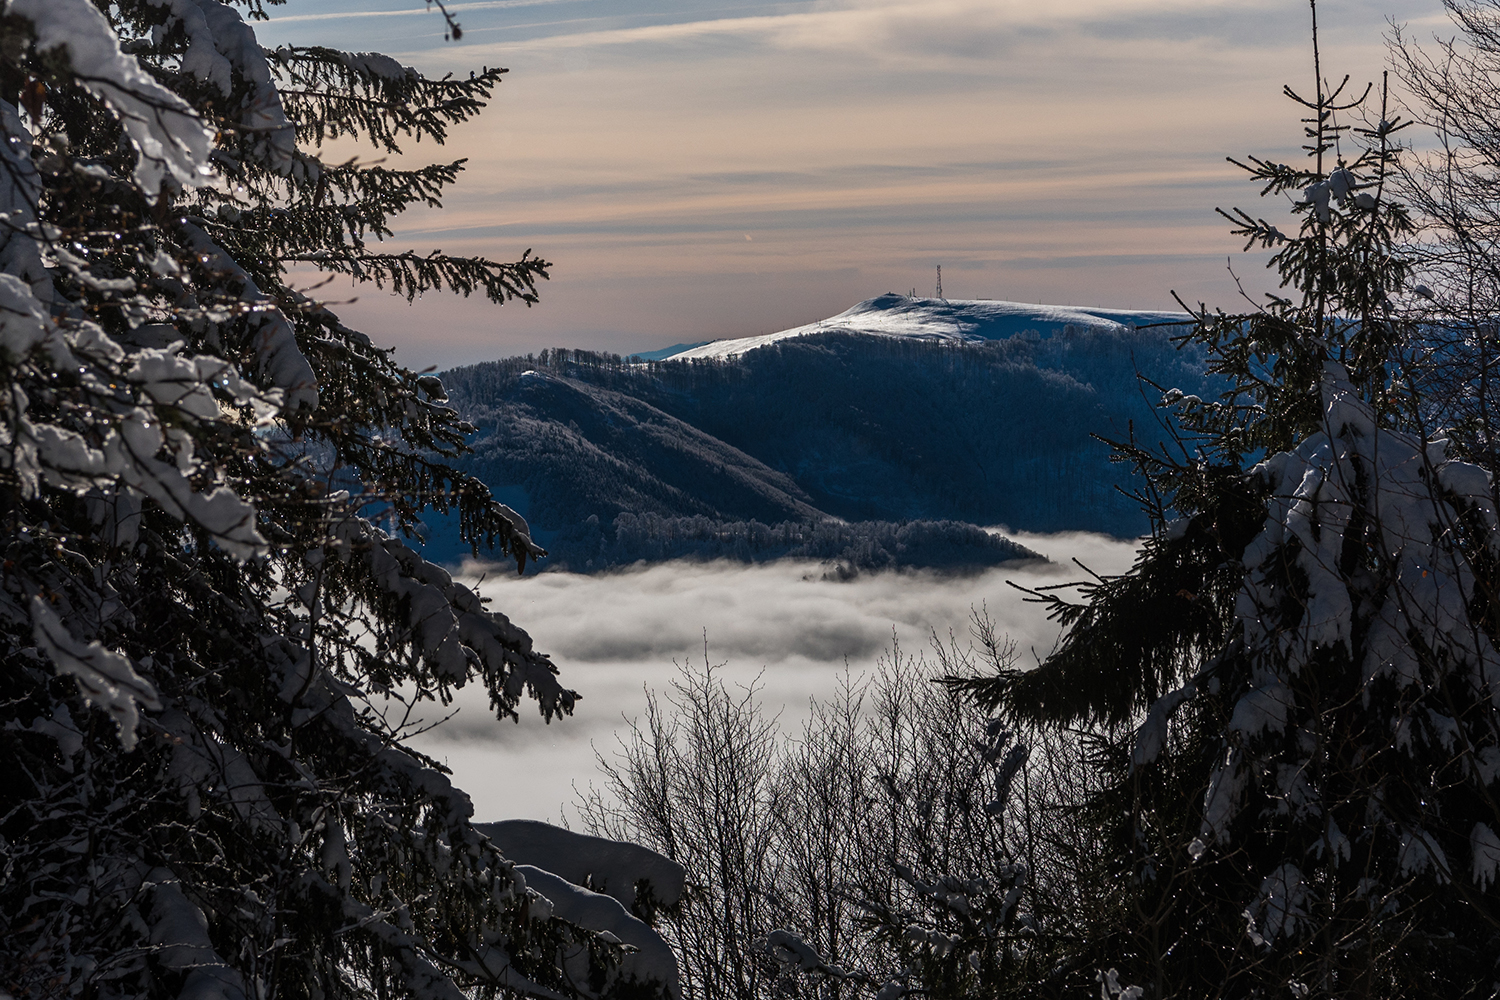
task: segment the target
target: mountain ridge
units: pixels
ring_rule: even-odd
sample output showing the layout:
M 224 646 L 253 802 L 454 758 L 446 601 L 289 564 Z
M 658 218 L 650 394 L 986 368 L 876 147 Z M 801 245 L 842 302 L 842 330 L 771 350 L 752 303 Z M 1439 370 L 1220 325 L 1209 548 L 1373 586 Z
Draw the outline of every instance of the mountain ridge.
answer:
M 1130 480 L 1093 433 L 1125 437 L 1146 428 L 1156 413 L 1135 375 L 1139 369 L 1160 384 L 1202 394 L 1201 359 L 1174 346 L 1168 327 L 1127 325 L 1124 317 L 1186 323 L 1186 315 L 878 296 L 828 321 L 761 338 L 720 341 L 716 354 L 693 348 L 659 361 L 559 349 L 456 369 L 442 375 L 450 399 L 478 430 L 462 465 L 508 498 L 515 497 L 556 564 L 591 572 L 643 558 L 736 558 L 755 561 L 793 550 L 799 528 L 832 521 L 854 527 L 819 536 L 818 557 L 838 561 L 838 549 L 863 568 L 921 566 L 918 537 L 942 551 L 941 568 L 957 568 L 969 550 L 979 566 L 1022 555 L 999 550 L 968 529 L 980 524 L 1032 531 L 1088 530 L 1129 537 L 1146 529 L 1145 518 L 1124 492 Z M 939 526 L 903 534 L 898 527 L 915 522 Z M 462 553 L 434 551 L 454 562 Z

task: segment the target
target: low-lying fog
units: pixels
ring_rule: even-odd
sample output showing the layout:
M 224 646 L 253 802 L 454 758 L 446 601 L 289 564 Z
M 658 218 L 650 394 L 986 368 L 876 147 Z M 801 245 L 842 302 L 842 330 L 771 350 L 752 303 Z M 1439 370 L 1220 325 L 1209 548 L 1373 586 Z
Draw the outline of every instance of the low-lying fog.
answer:
M 467 688 L 455 703 L 457 715 L 411 743 L 454 769 L 454 782 L 473 796 L 477 819 L 530 818 L 557 820 L 564 810 L 573 813 L 574 790 L 596 781 L 595 752 L 613 753 L 616 733 L 643 710 L 646 686 L 663 691 L 678 671 L 673 661 L 702 663 L 706 652 L 729 685 L 760 681 L 763 703 L 793 729 L 800 723 L 810 698 L 831 693 L 846 666 L 856 674 L 871 668 L 890 646 L 894 629 L 905 654 L 926 650 L 933 632 L 966 638 L 971 609 L 985 608 L 998 627 L 1013 638 L 1024 664 L 1051 649 L 1058 631 L 1039 604 L 1026 603 L 1007 580 L 1029 588 L 1084 579 L 1074 557 L 1101 575 L 1123 572 L 1132 562 L 1136 544 L 1093 534 L 1007 535 L 1050 558 L 1050 562 L 1018 563 L 966 578 L 904 573 L 867 574 L 842 582 L 824 578 L 823 565 L 793 561 L 764 565 L 674 562 L 599 577 L 550 572 L 520 580 L 500 567 L 467 566 L 466 582 L 475 585 L 555 659 L 565 683 L 583 695 L 574 716 L 545 726 L 532 705 L 523 706 L 520 724 L 495 720 L 482 691 Z

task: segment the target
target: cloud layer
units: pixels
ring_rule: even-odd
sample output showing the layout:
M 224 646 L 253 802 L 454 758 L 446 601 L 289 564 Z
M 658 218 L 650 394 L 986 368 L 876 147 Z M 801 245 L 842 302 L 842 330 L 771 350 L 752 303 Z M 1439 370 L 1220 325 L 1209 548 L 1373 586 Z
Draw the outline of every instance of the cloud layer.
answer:
M 532 716 L 517 724 L 495 721 L 481 692 L 466 692 L 457 702 L 458 714 L 415 744 L 455 769 L 457 783 L 474 797 L 480 818 L 550 817 L 594 776 L 594 747 L 610 753 L 617 730 L 644 709 L 644 688 L 663 689 L 677 672 L 673 662 L 722 663 L 728 683 L 761 683 L 766 704 L 794 725 L 811 697 L 829 695 L 844 669 L 859 673 L 875 665 L 896 636 L 907 653 L 925 650 L 932 635 L 965 637 L 972 610 L 983 610 L 1016 642 L 1024 663 L 1050 649 L 1057 632 L 1038 605 L 1026 603 L 1009 581 L 1028 587 L 1079 580 L 1083 575 L 1073 558 L 1099 573 L 1123 572 L 1133 559 L 1133 544 L 1082 533 L 1050 536 L 1014 535 L 1023 544 L 1049 555 L 1051 562 L 1021 564 L 970 577 L 880 573 L 841 582 L 824 579 L 824 568 L 811 562 L 762 565 L 669 563 L 612 575 L 545 574 L 520 580 L 499 570 L 478 585 L 494 606 L 531 632 L 539 647 L 553 654 L 567 683 L 584 694 L 577 715 L 548 727 Z

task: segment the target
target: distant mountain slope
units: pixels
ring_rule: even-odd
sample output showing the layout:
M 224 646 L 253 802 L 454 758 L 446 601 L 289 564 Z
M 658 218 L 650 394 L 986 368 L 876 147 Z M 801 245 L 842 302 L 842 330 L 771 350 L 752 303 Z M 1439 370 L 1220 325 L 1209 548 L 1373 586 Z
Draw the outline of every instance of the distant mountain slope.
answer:
M 1165 329 L 1135 329 L 1119 319 L 1180 320 L 1182 316 L 882 297 L 845 312 L 829 328 L 720 344 L 720 353 L 632 363 L 609 355 L 558 351 L 455 369 L 442 376 L 453 402 L 479 429 L 465 463 L 526 516 L 559 563 L 592 568 L 677 554 L 760 558 L 795 549 L 796 527 L 834 518 L 854 524 L 853 535 L 820 535 L 819 553 L 835 543 L 861 566 L 917 565 L 920 561 L 892 525 L 915 521 L 943 523 L 916 535 L 943 549 L 943 566 L 957 566 L 965 549 L 981 564 L 1011 557 L 960 530 L 965 523 L 1038 531 L 1091 530 L 1129 536 L 1146 528 L 1143 516 L 1117 487 L 1128 485 L 1128 471 L 1108 461 L 1108 448 L 1090 434 L 1154 436 L 1153 394 L 1142 394 L 1137 369 L 1159 383 L 1202 394 L 1201 358 L 1175 350 Z M 769 537 L 753 524 L 794 526 Z
M 610 520 L 623 511 L 668 515 L 701 515 L 768 522 L 817 520 L 825 516 L 790 477 L 639 398 L 554 371 L 527 369 L 503 381 L 490 399 L 464 394 L 464 416 L 482 428 L 465 465 L 492 485 L 521 487 L 528 497 L 530 510 L 521 512 L 547 531 L 582 522 L 591 514 Z
M 670 357 L 682 354 L 689 350 L 711 343 L 711 341 L 698 341 L 698 342 L 674 344 L 668 347 L 649 351 L 637 352 L 627 356 L 629 361 L 649 361 L 664 360 Z

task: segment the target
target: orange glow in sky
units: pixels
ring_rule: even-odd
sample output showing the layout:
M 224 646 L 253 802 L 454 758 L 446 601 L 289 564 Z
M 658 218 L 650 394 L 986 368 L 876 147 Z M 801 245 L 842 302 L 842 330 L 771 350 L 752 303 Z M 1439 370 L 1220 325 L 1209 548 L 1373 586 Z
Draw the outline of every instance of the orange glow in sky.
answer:
M 1225 262 L 1240 249 L 1212 209 L 1239 205 L 1274 220 L 1286 206 L 1261 202 L 1224 157 L 1254 153 L 1285 161 L 1301 154 L 1298 114 L 1280 86 L 1313 87 L 1306 1 L 1197 2 L 1190 0 L 957 0 L 760 3 L 704 0 L 483 0 L 449 5 L 465 29 L 461 42 L 444 41 L 441 19 L 418 0 L 293 0 L 256 28 L 261 41 L 384 51 L 433 75 L 498 64 L 512 70 L 484 116 L 456 130 L 447 147 L 413 146 L 423 158 L 469 158 L 468 169 L 440 212 L 411 212 L 397 226 L 400 245 L 512 259 L 529 247 L 556 265 L 533 309 L 428 294 L 412 307 L 375 290 L 334 283 L 319 294 L 359 301 L 335 308 L 413 367 L 454 365 L 563 345 L 625 353 L 689 341 L 753 335 L 811 322 L 884 291 L 931 293 L 935 265 L 942 264 L 946 296 L 1137 308 L 1175 308 L 1169 292 L 1233 308 L 1237 294 Z M 1319 5 L 1325 74 L 1379 82 L 1388 17 L 1423 39 L 1448 28 L 1437 0 L 1325 3 Z M 1240 258 L 1235 269 L 1254 292 L 1270 288 L 1258 258 Z

